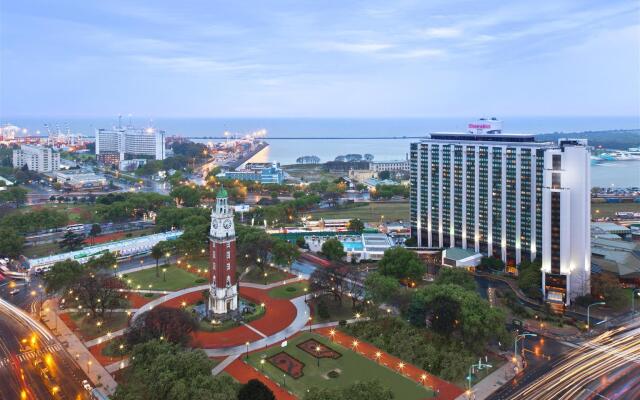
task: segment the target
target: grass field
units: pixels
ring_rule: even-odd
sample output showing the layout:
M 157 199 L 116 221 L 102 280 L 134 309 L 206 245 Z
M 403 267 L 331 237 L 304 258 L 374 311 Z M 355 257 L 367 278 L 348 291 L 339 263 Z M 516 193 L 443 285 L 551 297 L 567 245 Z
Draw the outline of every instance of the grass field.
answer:
M 281 281 L 289 278 L 290 276 L 285 272 L 279 269 L 270 267 L 265 267 L 264 272 L 259 268 L 253 266 L 249 271 L 242 279 L 242 281 L 253 283 L 262 284 L 268 284 Z M 264 273 L 268 274 L 265 278 Z
M 282 168 L 291 176 L 300 179 L 306 182 L 314 182 L 323 180 L 323 179 L 331 181 L 341 176 L 342 174 L 337 172 L 333 173 L 324 170 L 324 166 L 319 164 L 315 165 L 311 164 L 301 165 L 303 164 L 295 164 L 293 165 L 286 165 Z
M 95 204 L 70 204 L 64 203 L 60 204 L 54 203 L 48 203 L 46 204 L 40 204 L 29 207 L 25 207 L 18 209 L 22 212 L 46 208 L 61 211 L 68 215 L 70 223 L 88 223 L 97 222 L 95 211 Z
M 24 246 L 22 253 L 25 257 L 30 258 L 42 257 L 64 252 L 65 250 L 61 250 L 58 243 L 45 243 L 47 244 L 42 244 L 31 246 Z
M 131 280 L 130 287 L 137 288 L 139 284 L 141 289 L 165 290 L 170 291 L 175 291 L 186 288 L 201 285 L 206 283 L 206 279 L 186 271 L 175 266 L 168 266 L 164 274 L 162 270 L 164 266 L 160 265 L 160 270 L 159 277 L 156 277 L 155 267 L 123 275 L 125 280 Z
M 288 341 L 286 349 L 276 346 L 261 352 L 252 353 L 249 357 L 248 362 L 276 382 L 283 384 L 284 379 L 287 388 L 300 398 L 303 398 L 307 388 L 312 387 L 346 387 L 357 381 L 367 381 L 377 379 L 393 391 L 396 399 L 411 400 L 424 399 L 433 396 L 432 392 L 394 371 L 335 343 L 320 335 L 313 333 L 303 333 Z M 262 366 L 260 360 L 283 351 L 304 364 L 303 375 L 296 380 L 289 376 L 283 377 L 283 372 L 266 361 Z M 320 359 L 319 366 L 315 357 L 297 347 L 296 345 L 312 338 L 339 353 L 343 356 L 336 359 L 324 358 Z M 333 379 L 327 376 L 328 371 L 339 371 L 339 376 Z
M 281 286 L 271 289 L 268 293 L 270 297 L 274 298 L 285 299 L 289 299 L 301 296 L 306 293 L 304 289 L 308 287 L 308 282 L 303 281 L 301 282 L 295 282 L 287 285 Z
M 329 318 L 321 318 L 318 314 L 317 305 L 320 299 L 313 299 L 309 302 L 312 309 L 313 323 L 320 323 L 343 320 L 354 318 L 355 312 L 353 308 L 351 299 L 347 296 L 343 296 L 341 304 L 334 300 L 332 296 L 323 296 L 322 300 L 326 303 L 329 314 Z
M 328 219 L 340 219 L 345 218 L 347 219 L 358 218 L 365 222 L 381 222 L 384 216 L 384 221 L 394 221 L 398 220 L 409 221 L 409 202 L 399 202 L 397 203 L 357 203 L 348 207 L 337 209 L 322 210 L 314 211 L 310 213 L 315 219 L 323 218 Z
M 592 203 L 591 208 L 592 214 L 592 218 L 615 217 L 615 212 L 623 212 L 627 211 L 636 212 L 640 212 L 640 203 Z
M 100 326 L 96 325 L 98 321 L 90 319 L 85 313 L 70 313 L 69 316 L 74 322 L 84 338 L 93 338 L 105 335 L 109 332 L 114 332 L 127 326 L 128 317 L 126 313 L 122 312 L 115 312 L 113 313 L 107 313 L 105 319 L 100 321 Z

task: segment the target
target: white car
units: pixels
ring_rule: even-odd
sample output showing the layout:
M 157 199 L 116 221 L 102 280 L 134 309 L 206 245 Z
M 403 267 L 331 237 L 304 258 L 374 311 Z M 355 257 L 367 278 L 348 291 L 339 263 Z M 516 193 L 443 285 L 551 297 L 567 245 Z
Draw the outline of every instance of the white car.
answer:
M 14 288 L 16 289 L 12 289 L 9 293 L 11 295 L 15 295 L 20 292 L 20 289 L 18 288 Z
M 89 380 L 84 380 L 83 379 L 82 384 L 85 390 L 88 390 L 86 391 L 91 392 L 93 388 L 91 386 L 88 381 Z

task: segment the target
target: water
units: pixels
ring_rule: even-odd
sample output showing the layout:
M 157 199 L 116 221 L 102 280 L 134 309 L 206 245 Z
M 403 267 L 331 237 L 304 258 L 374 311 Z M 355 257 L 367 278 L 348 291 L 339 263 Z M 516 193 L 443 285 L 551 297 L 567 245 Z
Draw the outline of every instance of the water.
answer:
M 337 156 L 349 153 L 372 154 L 376 160 L 406 159 L 409 148 L 409 143 L 416 140 L 402 137 L 419 137 L 435 131 L 464 131 L 468 122 L 473 121 L 476 117 L 460 117 L 456 118 L 390 118 L 386 119 L 305 118 L 160 118 L 153 120 L 142 118 L 134 118 L 130 121 L 137 126 L 146 126 L 150 124 L 166 131 L 168 135 L 178 135 L 187 137 L 220 136 L 226 131 L 242 135 L 266 128 L 270 145 L 267 151 L 261 155 L 266 159 L 287 164 L 295 163 L 296 158 L 306 155 L 317 155 L 323 162 L 332 160 Z M 533 133 L 572 132 L 618 129 L 640 129 L 640 116 L 630 117 L 515 117 L 503 118 L 504 131 Z M 65 130 L 67 126 L 73 131 L 92 137 L 96 128 L 107 128 L 117 124 L 117 118 L 2 118 L 0 124 L 11 123 L 28 129 L 30 135 L 39 130 L 41 135 L 46 135 L 45 124 Z M 599 165 L 592 168 L 592 182 L 594 186 L 640 186 L 640 162 L 622 162 Z M 308 140 L 286 139 L 296 137 L 319 138 L 328 137 L 400 137 L 396 139 L 363 140 L 359 139 L 325 140 Z M 129 118 L 123 118 L 123 124 L 129 123 Z

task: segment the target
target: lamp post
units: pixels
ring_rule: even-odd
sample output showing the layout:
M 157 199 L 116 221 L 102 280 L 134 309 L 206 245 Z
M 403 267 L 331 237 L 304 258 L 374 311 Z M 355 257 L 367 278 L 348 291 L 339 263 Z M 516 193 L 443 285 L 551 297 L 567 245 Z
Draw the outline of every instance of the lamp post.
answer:
M 250 342 L 249 344 L 248 340 L 245 344 L 246 346 L 246 355 L 245 359 L 248 359 L 249 347 Z
M 164 268 L 162 269 L 163 273 L 163 281 L 166 281 L 166 270 L 168 269 Z
M 532 337 L 536 337 L 537 335 L 538 334 L 530 333 L 522 333 L 524 334 L 517 335 L 514 342 L 514 362 L 517 366 L 518 345 L 518 341 L 519 339 L 523 339 L 528 336 Z
M 309 332 L 313 331 L 312 330 L 312 317 L 310 317 L 312 316 L 308 317 L 309 325 Z
M 593 306 L 601 305 L 605 305 L 607 303 L 603 302 L 595 302 L 597 303 L 590 304 L 587 308 L 587 328 L 589 332 L 591 331 L 590 318 L 590 308 Z
M 264 367 L 265 361 L 266 360 L 262 359 L 260 361 L 261 366 L 261 370 L 264 371 Z
M 317 366 L 319 369 L 320 365 L 320 356 L 319 358 L 320 347 L 318 346 L 317 345 L 315 349 L 316 350 Z
M 640 289 L 633 289 L 632 294 L 632 315 L 635 315 L 635 301 L 636 293 L 639 297 L 640 295 Z
M 492 365 L 486 363 L 482 363 L 480 359 L 479 359 L 477 364 L 472 364 L 469 369 L 469 372 L 467 378 L 468 383 L 467 398 L 470 398 L 472 392 L 471 390 L 472 372 L 473 374 L 476 370 L 479 371 L 488 368 L 492 368 Z M 517 335 L 519 336 L 528 335 L 533 335 L 531 334 L 525 334 L 521 335 Z

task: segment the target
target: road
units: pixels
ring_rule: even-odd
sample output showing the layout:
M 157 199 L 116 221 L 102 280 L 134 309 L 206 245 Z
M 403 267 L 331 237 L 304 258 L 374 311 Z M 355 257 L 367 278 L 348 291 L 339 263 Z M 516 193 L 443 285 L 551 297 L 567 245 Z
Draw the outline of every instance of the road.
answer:
M 4 300 L 0 298 L 0 383 L 0 399 L 90 399 L 88 393 L 81 385 L 82 380 L 87 379 L 83 371 L 76 365 L 71 357 L 48 331 L 23 311 Z
M 561 356 L 540 365 L 526 369 L 524 374 L 519 375 L 488 398 L 493 400 L 504 399 L 522 400 L 571 399 L 640 399 L 640 327 L 636 324 L 613 329 L 579 345 Z

